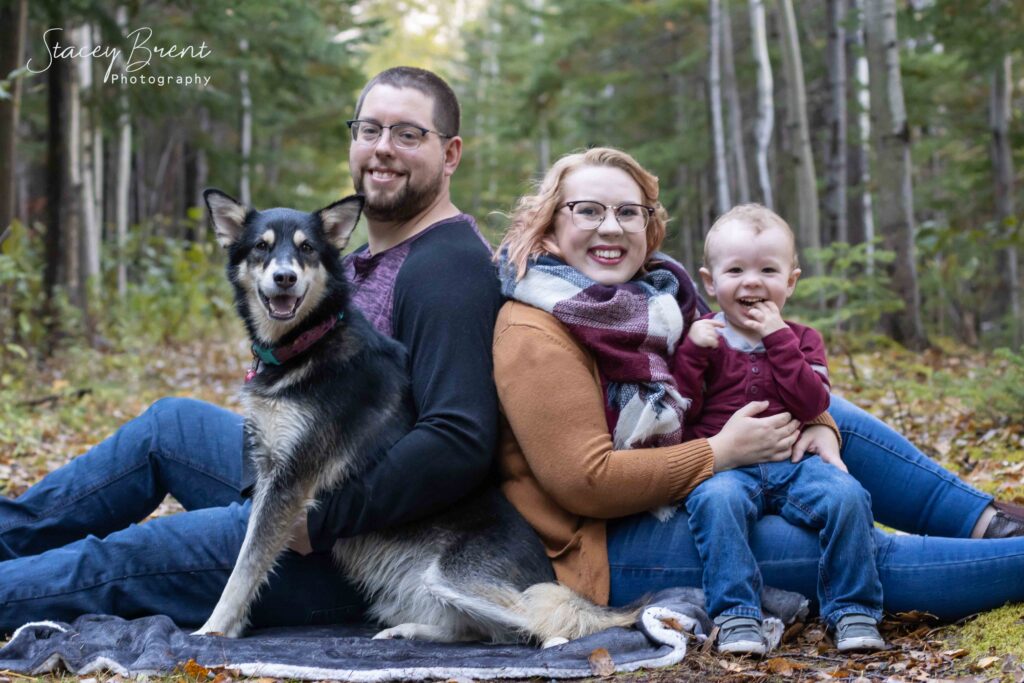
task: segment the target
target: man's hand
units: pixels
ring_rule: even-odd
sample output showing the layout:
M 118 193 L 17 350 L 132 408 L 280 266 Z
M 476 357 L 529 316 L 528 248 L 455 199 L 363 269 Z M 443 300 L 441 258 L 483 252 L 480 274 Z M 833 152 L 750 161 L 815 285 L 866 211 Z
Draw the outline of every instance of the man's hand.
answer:
M 710 348 L 717 348 L 719 341 L 719 336 L 717 330 L 725 327 L 725 323 L 712 319 L 704 319 L 693 322 L 687 336 L 688 339 L 699 347 Z
M 786 323 L 783 320 L 779 309 L 774 302 L 766 301 L 755 304 L 748 312 L 750 319 L 746 321 L 746 326 L 751 330 L 758 334 L 762 339 L 774 332 L 787 327 Z
M 308 531 L 307 520 L 307 513 L 304 509 L 294 521 L 291 531 L 291 538 L 288 544 L 288 548 L 304 556 L 309 554 L 313 551 Z
M 791 461 L 797 463 L 808 453 L 816 453 L 825 462 L 831 464 L 844 472 L 848 473 L 848 469 L 841 459 L 839 445 L 835 432 L 830 428 L 824 425 L 810 425 L 804 428 L 794 447 Z

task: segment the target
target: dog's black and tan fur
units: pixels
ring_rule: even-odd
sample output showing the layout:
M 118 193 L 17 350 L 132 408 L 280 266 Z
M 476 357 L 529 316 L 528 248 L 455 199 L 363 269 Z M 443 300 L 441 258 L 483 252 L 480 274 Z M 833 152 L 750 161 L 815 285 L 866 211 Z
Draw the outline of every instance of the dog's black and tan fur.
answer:
M 340 255 L 357 223 L 362 201 L 351 196 L 312 214 L 288 209 L 248 210 L 220 191 L 206 190 L 206 199 L 219 241 L 229 252 L 228 274 L 240 313 L 255 345 L 281 348 L 327 320 L 341 318 L 323 337 L 303 353 L 280 365 L 266 365 L 245 388 L 245 450 L 257 468 L 257 481 L 246 535 L 237 562 L 214 612 L 199 632 L 238 636 L 244 630 L 248 608 L 289 538 L 292 523 L 321 491 L 336 489 L 357 476 L 410 428 L 414 420 L 402 346 L 375 331 L 350 303 Z M 453 641 L 467 639 L 561 641 L 634 621 L 634 612 L 601 609 L 553 581 L 553 572 L 539 539 L 499 492 L 491 490 L 470 498 L 444 514 L 399 528 L 336 542 L 334 559 L 365 592 L 373 617 L 389 627 L 377 636 Z

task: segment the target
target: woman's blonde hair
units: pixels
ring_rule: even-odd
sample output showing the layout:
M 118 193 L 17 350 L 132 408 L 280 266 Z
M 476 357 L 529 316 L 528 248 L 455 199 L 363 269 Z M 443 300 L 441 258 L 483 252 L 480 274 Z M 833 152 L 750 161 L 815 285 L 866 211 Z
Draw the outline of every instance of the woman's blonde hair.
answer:
M 498 255 L 507 250 L 508 262 L 516 268 L 516 279 L 521 279 L 525 273 L 529 259 L 547 253 L 561 257 L 561 253 L 553 239 L 554 215 L 565 199 L 562 193 L 563 180 L 571 173 L 585 166 L 618 168 L 629 174 L 642 190 L 644 204 L 655 207 L 646 229 L 647 258 L 660 247 L 666 233 L 667 213 L 658 200 L 659 189 L 658 178 L 646 170 L 629 154 L 613 148 L 598 147 L 564 156 L 554 163 L 539 184 L 535 194 L 525 195 L 519 199 L 512 213 L 510 225 L 498 249 Z

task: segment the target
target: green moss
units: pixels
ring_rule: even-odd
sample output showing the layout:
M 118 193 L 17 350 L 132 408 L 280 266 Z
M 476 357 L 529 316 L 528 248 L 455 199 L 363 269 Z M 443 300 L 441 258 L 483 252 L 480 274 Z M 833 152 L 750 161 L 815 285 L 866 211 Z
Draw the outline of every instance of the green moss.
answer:
M 983 657 L 991 654 L 1003 656 L 1010 654 L 1024 660 L 1024 604 L 1012 604 L 983 613 L 975 619 L 961 627 L 950 627 L 946 635 L 958 646 L 970 651 L 970 656 L 964 658 L 965 664 L 973 663 L 979 657 Z

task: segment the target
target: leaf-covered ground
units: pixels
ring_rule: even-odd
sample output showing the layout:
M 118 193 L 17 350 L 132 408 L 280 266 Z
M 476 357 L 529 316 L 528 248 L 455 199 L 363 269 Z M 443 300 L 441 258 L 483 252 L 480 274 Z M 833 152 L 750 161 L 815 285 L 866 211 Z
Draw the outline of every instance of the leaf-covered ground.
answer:
M 172 348 L 141 348 L 133 353 L 106 354 L 79 351 L 62 355 L 59 360 L 6 381 L 0 392 L 0 492 L 11 497 L 101 439 L 163 395 L 198 397 L 237 410 L 236 392 L 250 360 L 240 330 L 233 329 L 222 335 L 231 341 L 205 341 Z M 894 425 L 936 459 L 971 483 L 1004 499 L 1024 502 L 1024 425 L 990 408 L 1006 397 L 985 393 L 998 391 L 1001 372 L 991 357 L 968 352 L 915 354 L 886 351 L 852 355 L 835 354 L 831 361 L 834 387 L 848 398 Z M 882 625 L 891 649 L 880 654 L 840 656 L 817 621 L 791 628 L 780 651 L 763 660 L 721 657 L 712 651 L 702 652 L 696 642 L 685 663 L 669 669 L 616 676 L 616 680 L 661 682 L 679 680 L 997 680 L 1024 681 L 1024 605 L 1004 607 L 958 624 L 938 624 L 922 614 L 891 615 Z M 228 682 L 232 672 L 205 672 L 185 669 L 174 680 Z M 153 514 L 172 514 L 178 507 L 170 499 Z M 23 680 L 22 676 L 0 672 L 0 683 Z M 99 682 L 118 678 L 100 676 Z

